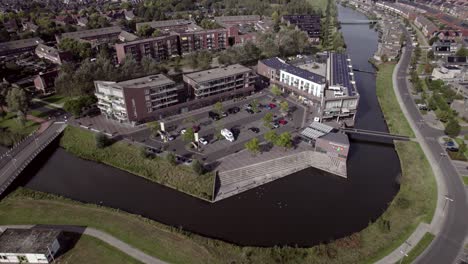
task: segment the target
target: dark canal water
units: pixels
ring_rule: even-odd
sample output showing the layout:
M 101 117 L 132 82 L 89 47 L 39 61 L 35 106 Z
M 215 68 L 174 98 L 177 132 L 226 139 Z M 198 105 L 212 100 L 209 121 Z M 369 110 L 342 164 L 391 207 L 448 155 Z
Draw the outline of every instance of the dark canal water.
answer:
M 30 179 L 24 185 L 32 189 L 61 195 L 78 200 L 117 208 L 207 236 L 244 245 L 270 246 L 287 244 L 291 245 L 308 246 L 342 237 L 361 230 L 381 215 L 398 190 L 395 180 L 400 171 L 398 158 L 391 144 L 381 144 L 353 139 L 348 164 L 349 179 L 345 179 L 314 169 L 308 169 L 215 204 L 210 204 L 116 169 L 77 158 L 58 148 L 29 170 Z M 386 131 L 386 127 L 375 96 L 375 76 L 368 74 L 356 73 L 357 84 L 361 95 L 360 110 L 357 120 L 357 127 Z M 366 60 L 375 52 L 377 44 L 377 34 L 366 25 L 345 25 L 342 29 L 355 67 L 363 69 L 373 70 Z M 366 19 L 363 15 L 349 9 L 339 8 L 342 19 Z

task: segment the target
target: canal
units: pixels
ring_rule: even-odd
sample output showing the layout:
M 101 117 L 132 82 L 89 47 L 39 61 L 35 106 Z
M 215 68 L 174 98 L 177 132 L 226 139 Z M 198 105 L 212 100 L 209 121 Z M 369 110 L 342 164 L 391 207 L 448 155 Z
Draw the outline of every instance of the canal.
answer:
M 206 236 L 244 245 L 270 246 L 287 244 L 291 245 L 308 246 L 349 235 L 362 229 L 382 214 L 397 192 L 399 187 L 395 180 L 400 173 L 399 161 L 392 143 L 383 144 L 352 138 L 351 151 L 348 163 L 348 180 L 311 168 L 214 204 L 208 203 L 111 167 L 80 159 L 67 153 L 58 147 L 28 170 L 29 177 L 24 185 L 28 188 L 60 195 L 88 203 L 94 203 L 116 208 Z M 373 129 L 383 131 L 387 130 L 375 93 L 375 75 L 356 72 L 356 81 L 361 96 L 359 113 L 356 122 L 358 128 Z M 343 25 L 342 29 L 353 64 L 358 68 L 373 71 L 372 67 L 367 61 L 377 48 L 377 33 L 365 25 Z M 358 20 L 367 19 L 363 15 L 350 9 L 339 7 L 339 18 L 350 20 Z

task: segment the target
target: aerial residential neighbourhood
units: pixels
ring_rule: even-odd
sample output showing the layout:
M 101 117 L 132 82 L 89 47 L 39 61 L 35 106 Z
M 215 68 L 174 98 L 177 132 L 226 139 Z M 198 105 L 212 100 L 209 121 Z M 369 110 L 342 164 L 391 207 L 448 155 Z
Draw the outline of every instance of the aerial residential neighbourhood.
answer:
M 260 0 L 165 1 L 155 0 L 1 0 L 0 5 L 0 263 L 146 263 L 155 264 L 178 263 L 383 263 L 468 264 L 468 0 Z

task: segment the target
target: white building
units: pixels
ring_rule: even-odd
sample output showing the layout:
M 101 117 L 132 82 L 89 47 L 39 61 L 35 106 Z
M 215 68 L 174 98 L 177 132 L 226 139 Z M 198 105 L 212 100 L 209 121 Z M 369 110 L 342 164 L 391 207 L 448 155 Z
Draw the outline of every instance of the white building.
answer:
M 6 229 L 0 236 L 0 263 L 52 263 L 54 256 L 60 248 L 59 237 L 61 233 L 59 230 L 39 229 Z

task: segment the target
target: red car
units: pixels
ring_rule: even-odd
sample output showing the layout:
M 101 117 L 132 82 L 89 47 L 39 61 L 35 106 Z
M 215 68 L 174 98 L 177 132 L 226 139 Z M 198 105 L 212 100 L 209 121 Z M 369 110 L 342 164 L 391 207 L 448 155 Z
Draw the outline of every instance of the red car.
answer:
M 268 106 L 272 109 L 276 107 L 277 106 L 273 103 L 269 103 L 269 105 Z
M 277 121 L 279 122 L 278 123 L 282 125 L 286 125 L 288 123 L 285 119 L 281 119 Z

